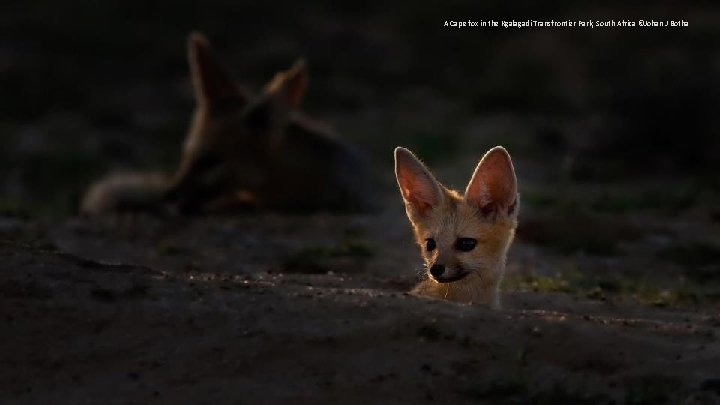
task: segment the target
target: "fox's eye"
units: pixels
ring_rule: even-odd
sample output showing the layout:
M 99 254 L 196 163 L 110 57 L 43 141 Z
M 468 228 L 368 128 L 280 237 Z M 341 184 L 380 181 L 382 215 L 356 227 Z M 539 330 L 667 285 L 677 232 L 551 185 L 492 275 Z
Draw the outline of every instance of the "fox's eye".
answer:
M 456 249 L 465 252 L 470 251 L 474 249 L 477 243 L 476 239 L 470 238 L 459 238 L 456 240 L 455 247 Z
M 428 251 L 432 251 L 436 248 L 436 244 L 435 240 L 431 238 L 427 238 L 426 241 L 426 250 Z

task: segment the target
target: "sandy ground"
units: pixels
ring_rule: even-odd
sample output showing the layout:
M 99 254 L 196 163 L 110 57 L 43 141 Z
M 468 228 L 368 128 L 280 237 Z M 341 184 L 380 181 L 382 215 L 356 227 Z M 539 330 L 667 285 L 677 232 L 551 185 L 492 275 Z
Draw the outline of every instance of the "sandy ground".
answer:
M 2 228 L 12 241 L 0 243 L 1 264 L 0 403 L 367 403 L 474 403 L 717 403 L 720 399 L 720 318 L 713 308 L 660 308 L 621 298 L 600 300 L 564 293 L 506 291 L 502 311 L 419 298 L 406 293 L 416 278 L 418 261 L 402 212 L 393 211 L 377 216 L 336 216 L 286 217 L 275 215 L 182 219 L 129 216 L 92 222 L 76 219 L 50 224 L 5 220 Z M 512 250 L 510 272 L 517 272 L 531 248 L 521 240 Z

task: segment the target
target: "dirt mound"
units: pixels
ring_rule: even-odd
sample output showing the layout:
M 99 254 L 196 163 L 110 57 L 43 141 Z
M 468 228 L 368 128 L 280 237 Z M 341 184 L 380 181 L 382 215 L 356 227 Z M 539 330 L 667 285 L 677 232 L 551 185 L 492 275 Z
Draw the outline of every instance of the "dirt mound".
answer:
M 390 277 L 356 274 L 241 274 L 193 271 L 165 271 L 140 265 L 102 263 L 56 249 L 9 242 L 0 245 L 2 259 L 0 320 L 5 324 L 0 339 L 0 390 L 3 402 L 18 403 L 239 403 L 356 403 L 381 400 L 388 402 L 472 402 L 477 401 L 584 402 L 675 403 L 686 398 L 717 400 L 720 318 L 706 314 L 581 299 L 562 294 L 508 293 L 504 311 L 496 312 L 477 306 L 460 305 L 410 296 Z

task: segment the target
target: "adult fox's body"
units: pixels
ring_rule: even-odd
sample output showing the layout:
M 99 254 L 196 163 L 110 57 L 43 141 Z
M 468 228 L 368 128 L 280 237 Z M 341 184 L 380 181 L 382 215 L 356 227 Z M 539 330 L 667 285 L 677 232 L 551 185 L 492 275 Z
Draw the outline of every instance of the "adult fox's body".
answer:
M 518 198 L 514 169 L 508 153 L 503 147 L 496 147 L 487 152 L 478 165 L 463 195 L 440 184 L 421 162 L 408 149 L 400 148 L 395 149 L 396 177 L 416 239 L 420 247 L 427 270 L 426 278 L 415 287 L 414 292 L 422 295 L 464 303 L 482 303 L 498 309 L 500 305 L 500 286 L 504 275 L 506 255 L 512 242 L 517 224 Z
M 169 203 L 186 212 L 228 210 L 251 208 L 285 211 L 364 210 L 374 207 L 369 167 L 360 153 L 335 137 L 329 128 L 308 118 L 298 111 L 307 83 L 307 74 L 303 62 L 297 62 L 289 71 L 278 73 L 259 96 L 252 98 L 236 84 L 214 57 L 204 36 L 196 33 L 190 36 L 188 53 L 197 105 L 183 151 L 179 167 L 174 174 L 167 176 L 156 173 L 128 173 L 111 176 L 93 185 L 86 194 L 81 209 L 82 213 L 91 214 L 130 209 L 151 210 Z

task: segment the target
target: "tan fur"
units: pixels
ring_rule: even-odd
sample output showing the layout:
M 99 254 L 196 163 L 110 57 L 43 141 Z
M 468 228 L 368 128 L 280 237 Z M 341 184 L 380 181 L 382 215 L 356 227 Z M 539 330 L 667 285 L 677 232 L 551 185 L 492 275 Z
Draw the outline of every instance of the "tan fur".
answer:
M 364 210 L 373 208 L 375 204 L 368 165 L 360 153 L 337 138 L 328 127 L 314 122 L 298 110 L 308 83 L 308 76 L 304 61 L 298 61 L 289 70 L 276 74 L 258 97 L 253 97 L 239 86 L 215 58 L 206 37 L 199 33 L 192 33 L 188 42 L 188 58 L 197 104 L 183 148 L 179 167 L 160 188 L 154 181 L 144 182 L 139 175 L 133 184 L 114 181 L 112 177 L 103 180 L 91 187 L 82 204 L 83 212 L 93 214 L 122 209 L 128 194 L 141 195 L 146 191 L 148 204 L 171 204 L 186 212 L 244 209 L 265 209 L 281 211 Z M 165 192 L 158 197 L 159 188 Z M 130 194 L 123 184 L 132 189 Z
M 168 177 L 161 173 L 118 173 L 108 177 L 90 187 L 82 201 L 81 212 L 88 215 L 96 215 L 104 212 L 121 211 L 146 210 L 150 206 L 158 203 L 166 192 L 169 182 Z
M 458 271 L 469 272 L 465 278 L 452 282 L 440 283 L 428 272 L 425 279 L 418 284 L 413 291 L 420 295 L 466 303 L 481 303 L 496 308 L 500 308 L 500 286 L 504 275 L 506 256 L 513 239 L 517 224 L 518 202 L 514 171 L 506 151 L 501 148 L 493 148 L 479 164 L 464 196 L 440 184 L 417 158 L 407 149 L 397 148 L 395 152 L 396 174 L 416 240 L 420 247 L 427 270 L 434 264 L 441 264 L 447 267 L 448 272 Z M 475 248 L 468 252 L 459 251 L 455 246 L 457 238 L 474 238 L 477 242 Z M 426 241 L 429 237 L 435 240 L 436 247 L 432 252 L 426 250 Z M 503 166 L 506 155 L 509 167 Z

